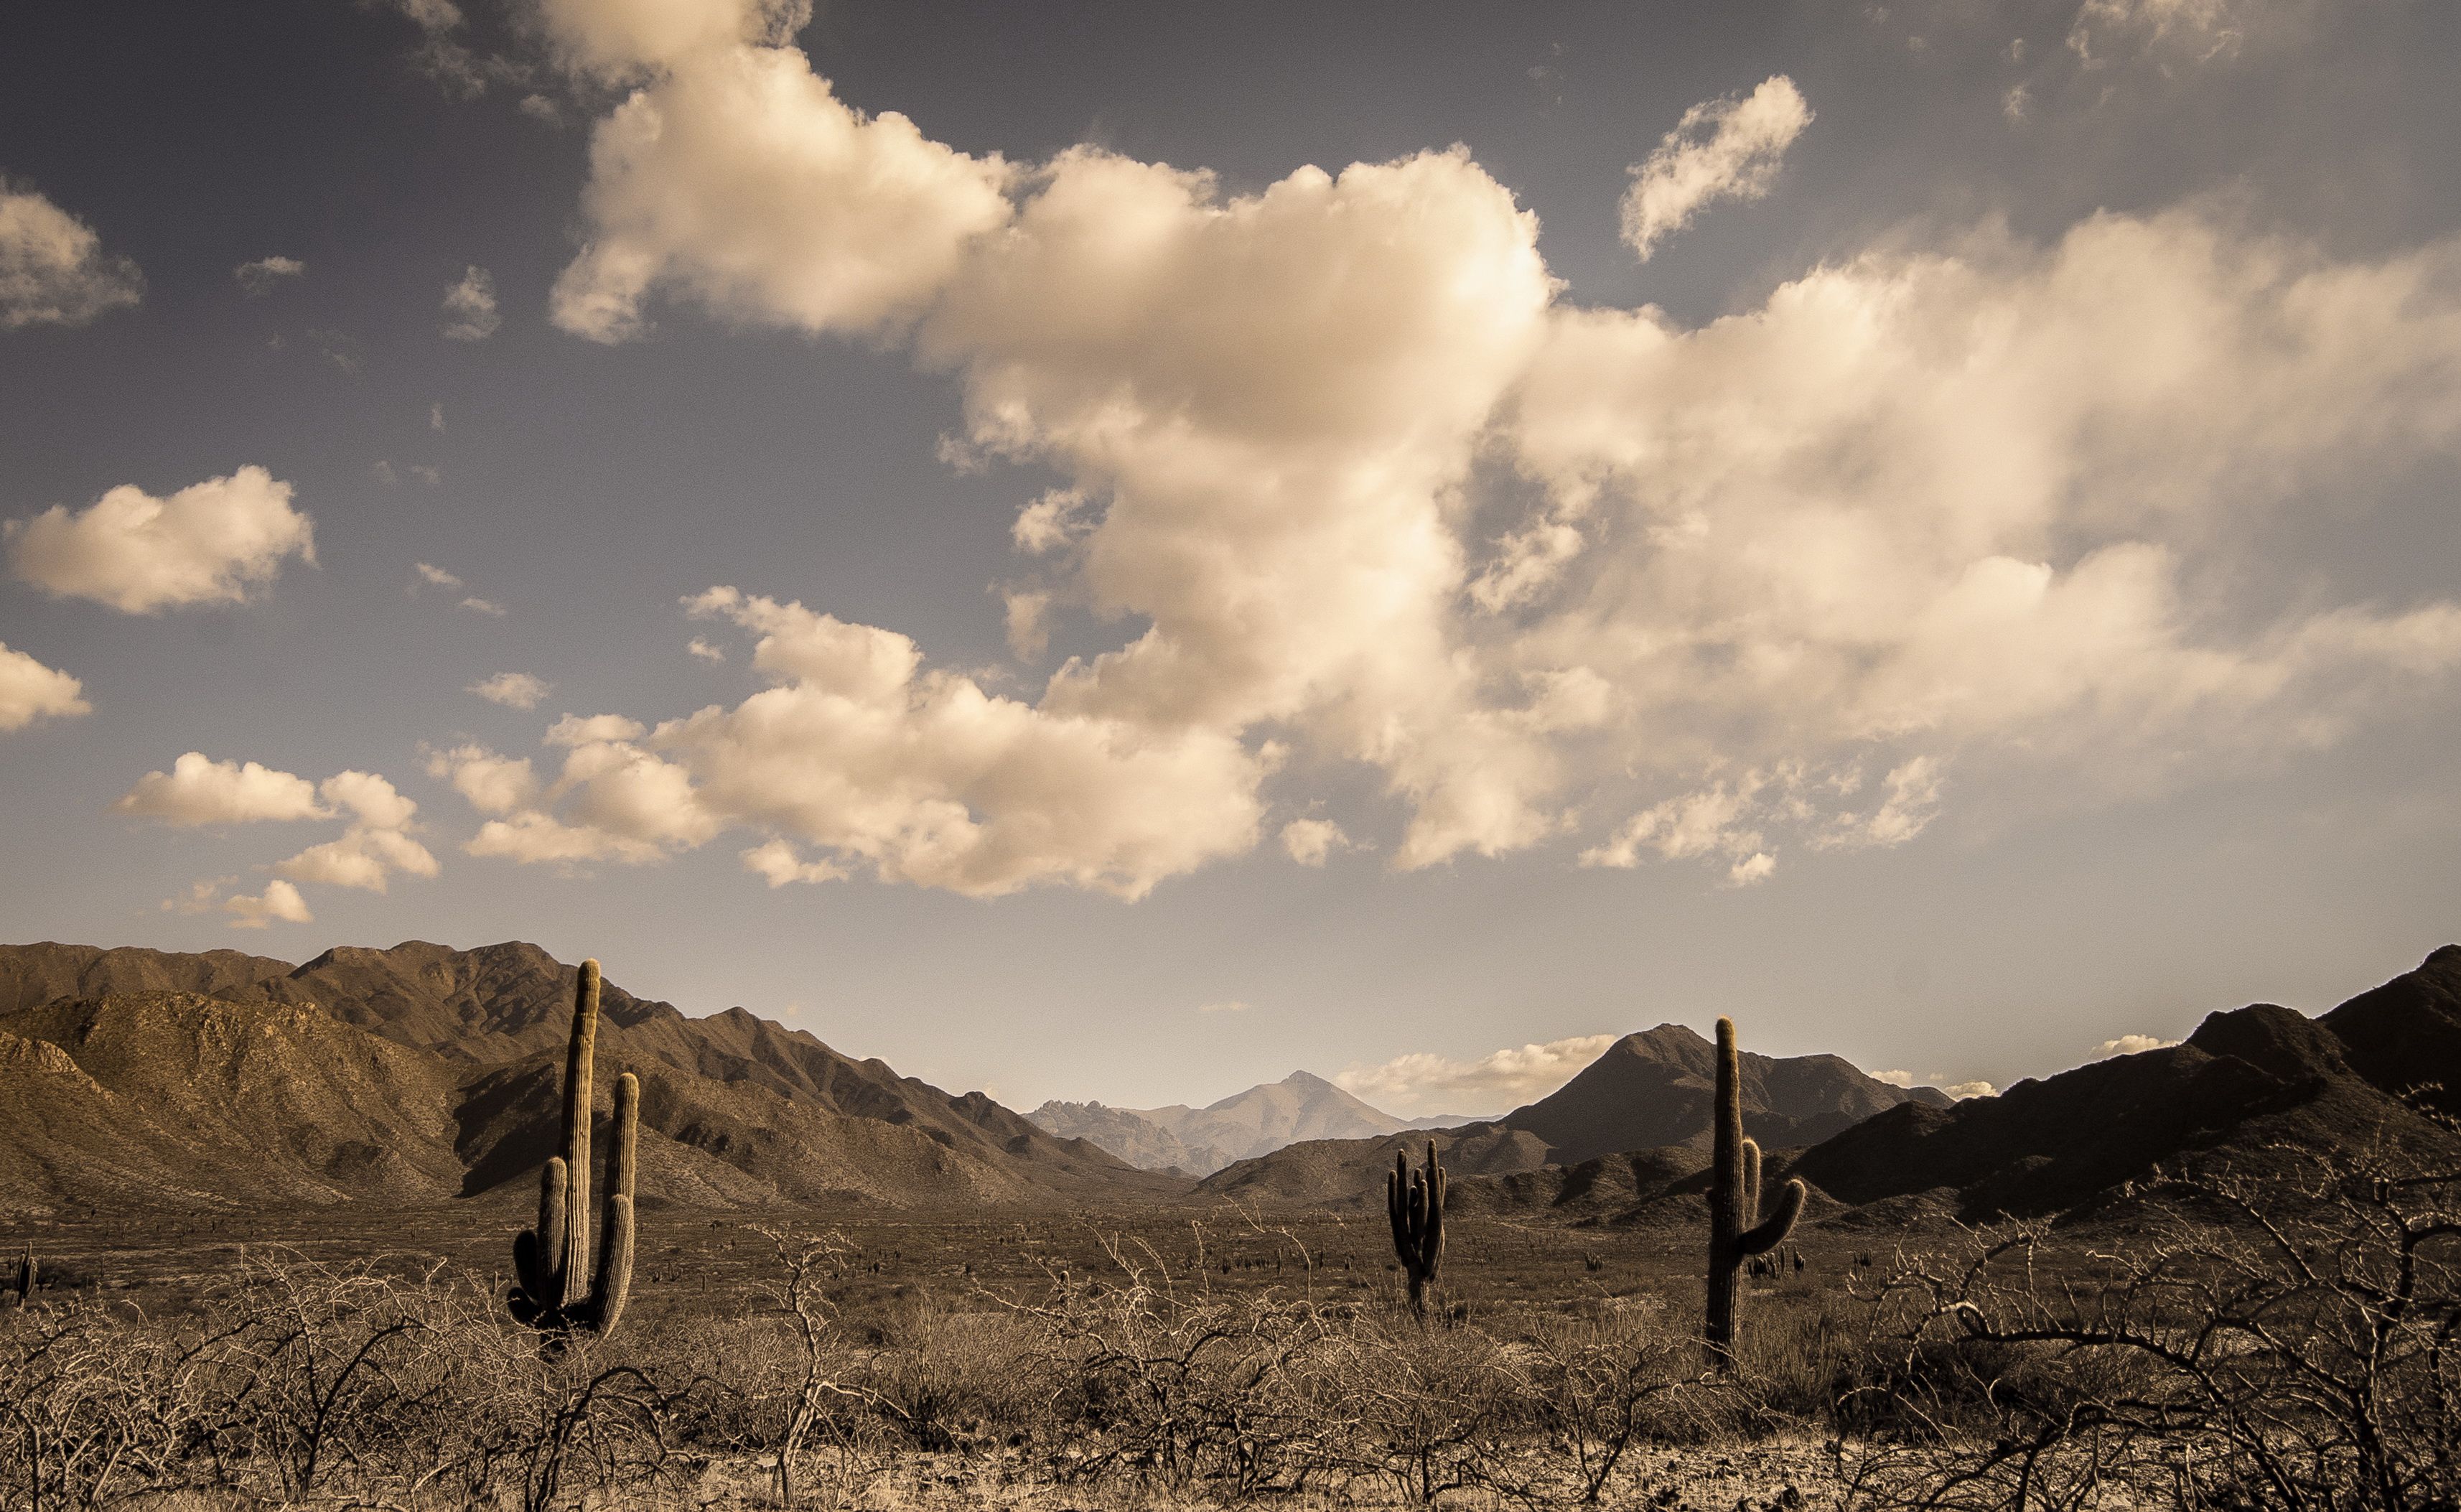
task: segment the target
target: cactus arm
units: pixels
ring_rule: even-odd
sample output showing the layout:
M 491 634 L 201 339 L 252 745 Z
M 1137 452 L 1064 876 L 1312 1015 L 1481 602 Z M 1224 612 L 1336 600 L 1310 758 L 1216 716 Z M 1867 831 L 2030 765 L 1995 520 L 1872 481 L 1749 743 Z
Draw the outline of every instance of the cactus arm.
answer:
M 541 1198 L 537 1226 L 515 1236 L 514 1256 L 519 1287 L 515 1294 L 516 1311 L 544 1316 L 561 1306 L 565 1285 L 556 1264 L 563 1256 L 567 1207 L 567 1168 L 562 1156 L 551 1157 L 541 1171 Z
M 1447 1190 L 1447 1178 L 1439 1161 L 1436 1143 L 1430 1139 L 1427 1149 L 1427 1172 L 1429 1186 L 1428 1218 L 1425 1246 L 1424 1270 L 1430 1280 L 1434 1279 L 1441 1265 L 1445 1238 L 1444 1218 Z
M 1742 1142 L 1744 1180 L 1742 1200 L 1738 1220 L 1738 1226 L 1747 1226 L 1757 1224 L 1760 1219 L 1762 1188 L 1762 1151 L 1755 1140 L 1745 1137 Z
M 1388 1174 L 1386 1185 L 1388 1215 L 1397 1255 L 1406 1263 L 1410 1259 L 1409 1201 L 1409 1187 L 1406 1152 L 1397 1151 L 1394 1172 Z
M 1737 1253 L 1742 1256 L 1757 1256 L 1782 1244 L 1791 1232 L 1806 1200 L 1806 1186 L 1800 1180 L 1789 1180 L 1779 1192 L 1774 1213 L 1765 1222 L 1738 1236 L 1736 1243 Z
M 620 1075 L 615 1085 L 610 1154 L 597 1270 L 592 1280 L 586 1320 L 601 1336 L 613 1329 L 628 1301 L 634 1246 L 634 1188 L 636 1172 L 639 1087 L 637 1076 L 629 1072 Z

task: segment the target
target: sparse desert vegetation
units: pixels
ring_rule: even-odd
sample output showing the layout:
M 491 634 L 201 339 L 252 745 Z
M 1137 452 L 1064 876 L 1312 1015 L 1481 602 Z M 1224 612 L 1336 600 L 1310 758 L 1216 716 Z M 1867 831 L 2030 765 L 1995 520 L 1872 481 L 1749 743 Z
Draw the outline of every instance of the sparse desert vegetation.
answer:
M 2461 1403 L 2449 1356 L 2461 1313 L 2461 1182 L 2385 1151 L 2253 1180 L 2172 1179 L 2086 1228 L 2013 1225 L 1877 1246 L 1811 1233 L 1807 1265 L 1744 1283 L 1732 1370 L 1703 1366 L 1700 1233 L 1640 1235 L 1461 1219 L 1423 1318 L 1368 1224 L 1184 1211 L 1102 1220 L 984 1218 L 822 1227 L 658 1209 L 645 1225 L 634 1308 L 621 1331 L 547 1346 L 503 1312 L 502 1270 L 436 1252 L 502 1244 L 508 1226 L 427 1214 L 435 1247 L 369 1254 L 357 1235 L 304 1226 L 288 1246 L 118 1234 L 54 1235 L 60 1253 L 30 1303 L 0 1313 L 0 1496 L 7 1505 L 780 1506 L 1407 1506 L 2437 1508 L 2461 1492 Z

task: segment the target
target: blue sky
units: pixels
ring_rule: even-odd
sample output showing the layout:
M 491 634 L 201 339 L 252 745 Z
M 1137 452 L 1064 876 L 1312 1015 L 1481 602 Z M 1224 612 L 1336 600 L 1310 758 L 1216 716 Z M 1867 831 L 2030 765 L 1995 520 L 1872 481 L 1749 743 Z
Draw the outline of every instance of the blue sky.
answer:
M 2321 1009 L 2455 936 L 2461 216 L 2451 7 L 2196 0 L 1704 8 L 897 7 L 401 0 L 401 4 L 58 8 L 0 22 L 1 753 L 10 936 L 307 956 L 331 944 L 530 939 L 696 1012 L 740 1003 L 950 1087 L 1141 1104 L 1209 1099 L 1306 1066 L 1403 1112 L 1493 1111 L 1551 1086 L 1608 1033 L 1735 1013 L 1754 1049 L 1833 1052 L 1921 1080 L 2006 1083 L 2259 997 Z

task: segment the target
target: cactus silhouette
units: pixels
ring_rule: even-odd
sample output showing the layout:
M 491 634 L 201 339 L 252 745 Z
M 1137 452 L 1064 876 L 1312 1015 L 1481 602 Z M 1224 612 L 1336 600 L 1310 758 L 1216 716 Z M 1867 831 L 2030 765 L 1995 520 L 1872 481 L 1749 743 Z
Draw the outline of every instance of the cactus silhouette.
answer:
M 601 982 L 600 963 L 590 958 L 580 965 L 564 1087 L 561 1148 L 543 1169 L 538 1226 L 517 1236 L 513 1246 L 518 1281 L 507 1299 L 515 1320 L 557 1336 L 578 1331 L 603 1336 L 616 1327 L 628 1300 L 634 1247 L 634 1210 L 639 1084 L 630 1071 L 617 1077 L 610 1133 L 614 1141 L 609 1161 L 595 1272 L 590 1269 L 592 1248 L 588 1206 L 591 1167 L 592 1073 Z
M 25 1246 L 12 1285 L 17 1304 L 22 1307 L 30 1303 L 38 1279 L 37 1263 L 30 1240 Z
M 1711 1364 L 1723 1368 L 1732 1365 L 1739 1270 L 1745 1260 L 1769 1252 L 1787 1238 L 1802 1209 L 1807 1190 L 1799 1180 L 1789 1180 L 1779 1195 L 1773 1214 L 1765 1221 L 1760 1217 L 1760 1152 L 1756 1143 L 1743 1136 L 1739 1056 L 1733 1021 L 1721 1017 L 1717 1025 L 1717 1078 L 1713 1131 L 1705 1343 Z
M 1409 1304 L 1414 1313 L 1423 1316 L 1425 1288 L 1435 1281 L 1442 1261 L 1444 1239 L 1443 1223 L 1446 1178 L 1439 1162 L 1435 1141 L 1429 1139 L 1424 1170 L 1410 1172 L 1406 1151 L 1397 1149 L 1395 1167 L 1387 1179 L 1388 1210 L 1395 1250 L 1407 1275 Z

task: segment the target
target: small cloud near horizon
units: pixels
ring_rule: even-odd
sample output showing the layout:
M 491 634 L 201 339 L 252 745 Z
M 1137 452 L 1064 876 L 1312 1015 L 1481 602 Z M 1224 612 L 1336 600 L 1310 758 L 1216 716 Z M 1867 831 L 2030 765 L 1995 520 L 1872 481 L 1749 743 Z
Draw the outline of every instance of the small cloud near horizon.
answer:
M 1408 1116 L 1452 1112 L 1463 1106 L 1511 1108 L 1536 1100 L 1560 1088 L 1617 1042 L 1618 1034 L 1603 1033 L 1501 1049 L 1475 1059 L 1463 1060 L 1428 1053 L 1409 1054 L 1376 1066 L 1350 1068 L 1331 1078 L 1338 1087 L 1386 1111 Z

